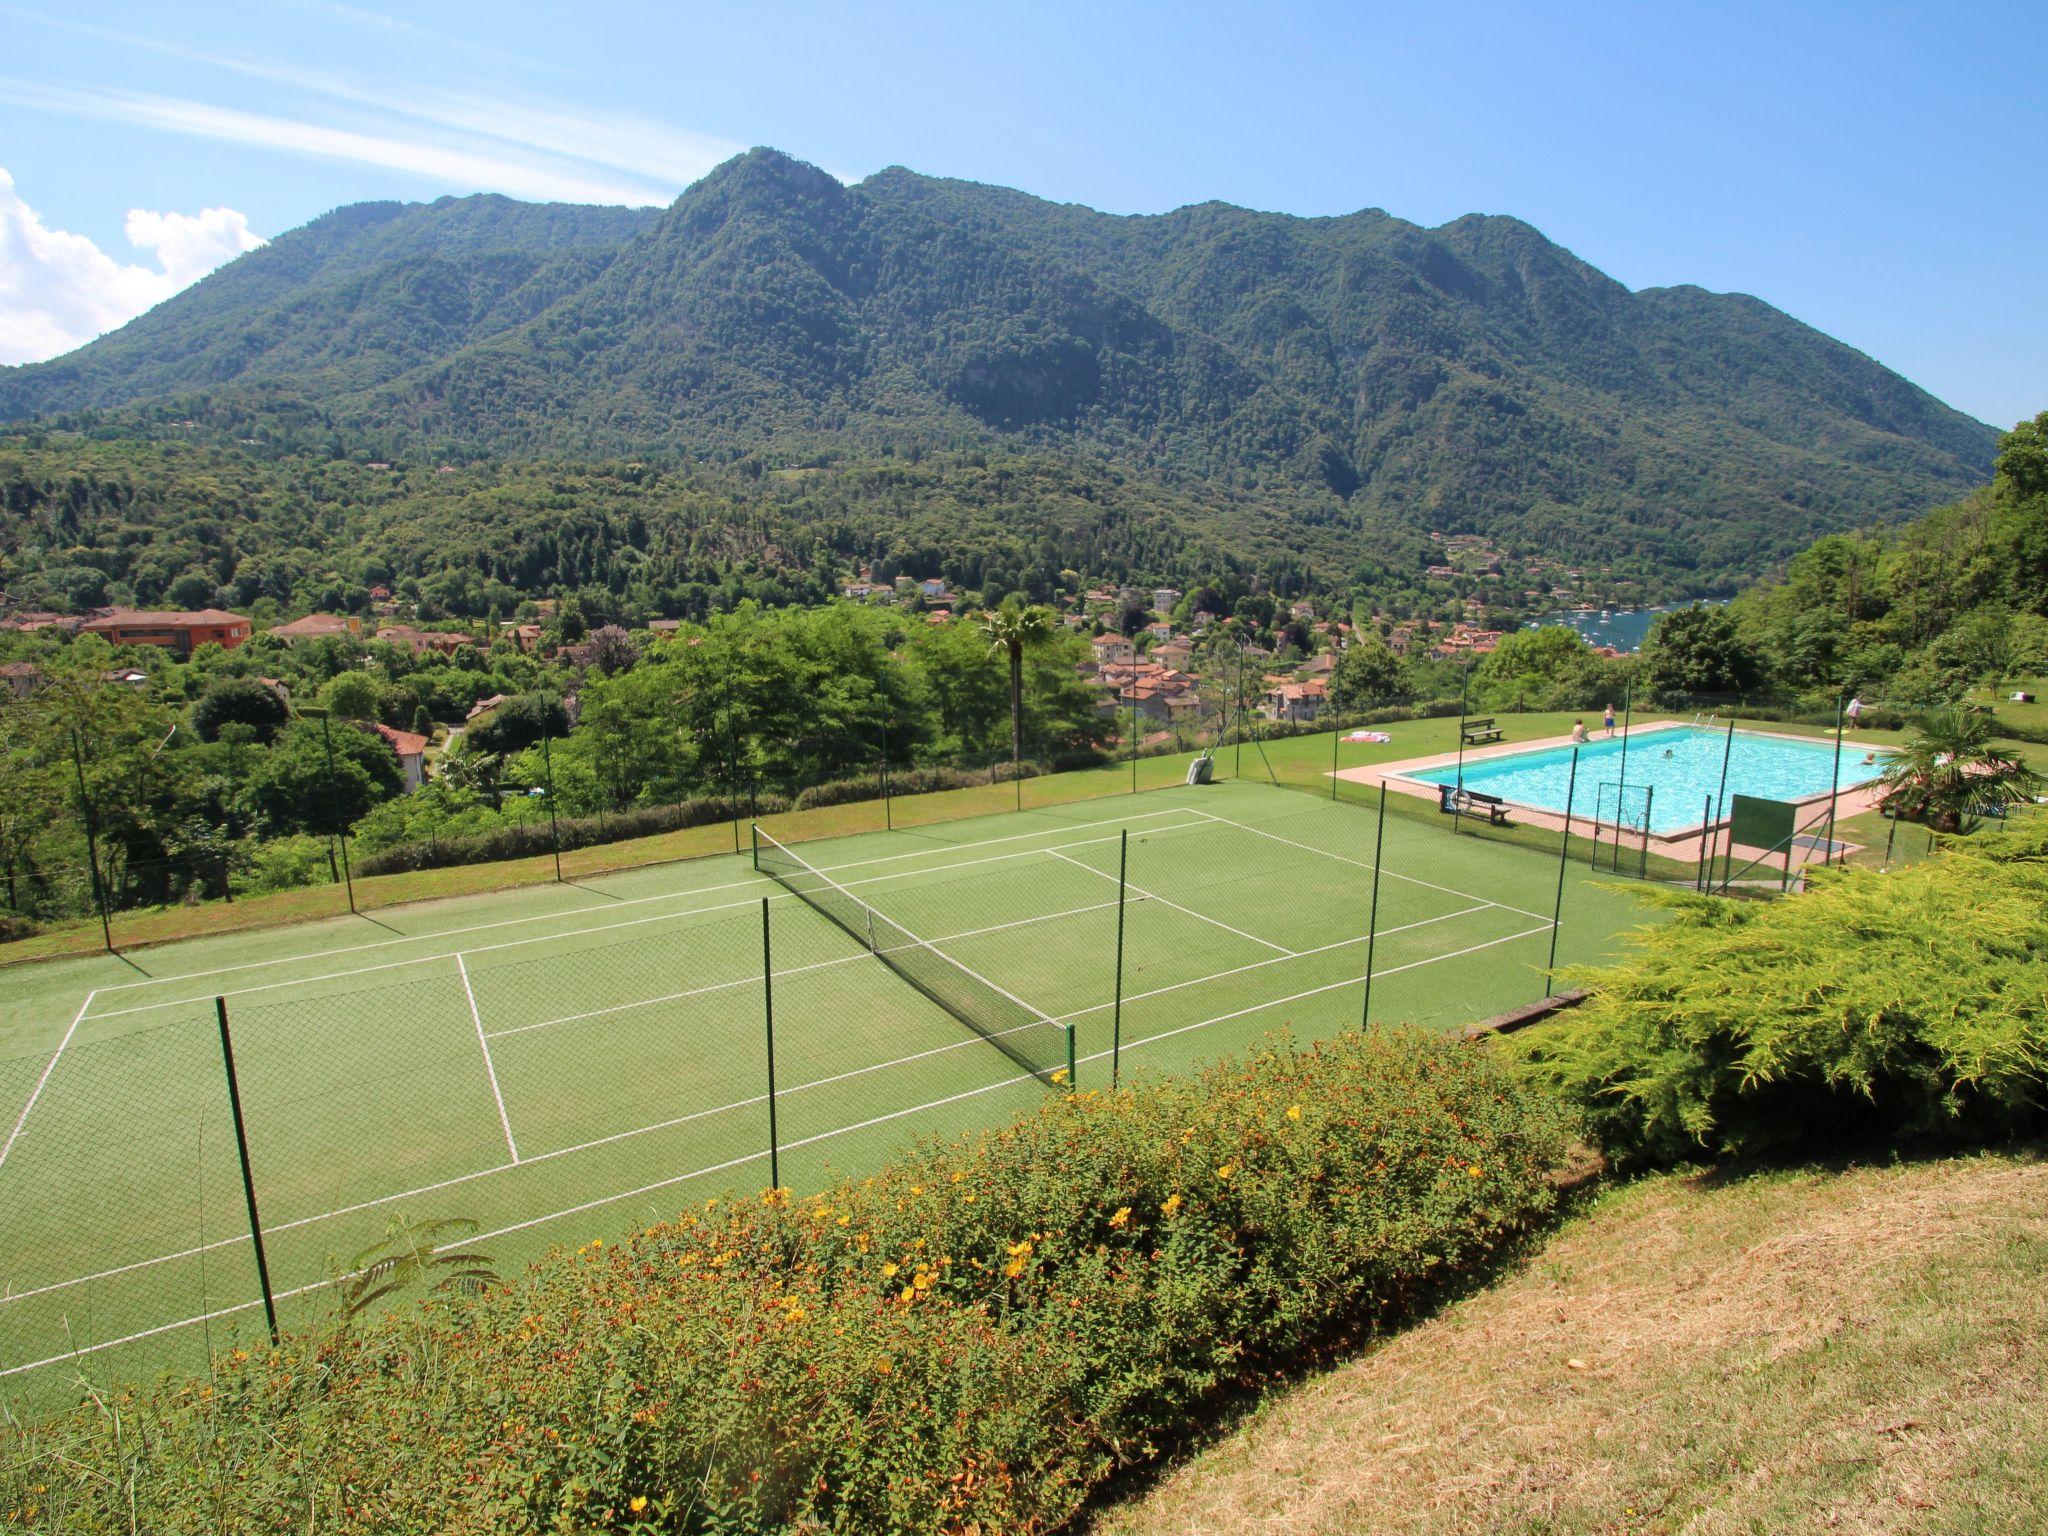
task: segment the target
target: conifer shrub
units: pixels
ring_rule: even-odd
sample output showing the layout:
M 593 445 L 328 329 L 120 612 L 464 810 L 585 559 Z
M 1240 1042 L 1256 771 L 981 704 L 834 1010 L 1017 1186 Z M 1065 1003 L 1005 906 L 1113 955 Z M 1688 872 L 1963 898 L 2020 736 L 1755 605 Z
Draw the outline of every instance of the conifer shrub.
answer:
M 2037 1130 L 2048 1102 L 2048 819 L 2034 814 L 2003 831 L 1947 840 L 1940 857 L 1887 872 L 1854 867 L 1816 873 L 1806 894 L 1770 903 L 1733 903 L 1687 893 L 1657 898 L 1676 910 L 1675 921 L 1639 932 L 1628 961 L 1572 978 L 1593 990 L 1591 1001 L 1511 1040 L 1530 1079 L 1574 1104 L 1609 1155 L 1625 1163 L 1659 1163 L 1716 1154 L 1823 1153 L 1875 1139 L 1983 1140 Z
M 680 1531 L 1039 1532 L 1064 1522 L 1116 1469 L 1146 1460 L 1221 1396 L 1254 1384 L 1307 1347 L 1400 1318 L 1552 1210 L 1564 1118 L 1485 1049 L 1409 1031 L 1373 1031 L 1301 1049 L 1282 1043 L 1192 1077 L 1056 1098 L 1002 1130 L 915 1150 L 875 1174 L 802 1199 L 779 1190 L 700 1202 L 673 1221 L 562 1253 L 478 1297 L 439 1294 L 333 1334 L 219 1362 L 213 1381 L 96 1402 L 18 1442 L 0 1488 L 0 1506 L 74 1531 Z M 63 1453 L 29 1460 L 39 1442 Z

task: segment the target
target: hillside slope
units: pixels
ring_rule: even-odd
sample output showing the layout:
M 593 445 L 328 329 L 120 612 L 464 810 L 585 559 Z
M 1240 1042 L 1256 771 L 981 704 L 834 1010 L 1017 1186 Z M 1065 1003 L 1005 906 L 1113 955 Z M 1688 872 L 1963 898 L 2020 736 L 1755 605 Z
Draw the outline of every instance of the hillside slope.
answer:
M 852 188 L 772 150 L 730 160 L 661 211 L 519 205 L 495 196 L 341 209 L 244 257 L 112 335 L 53 362 L 0 371 L 0 421 L 212 394 L 283 400 L 387 446 L 497 453 L 764 455 L 814 462 L 983 447 L 1067 454 L 1174 481 L 1279 497 L 1338 523 L 1383 510 L 1418 528 L 1471 529 L 1591 557 L 1622 550 L 1719 580 L 1751 573 L 1820 532 L 1909 516 L 1986 478 L 1995 435 L 1862 355 L 1753 299 L 1686 288 L 1632 293 L 1516 219 L 1473 215 L 1427 230 L 1375 210 L 1313 220 L 1207 203 L 1158 216 L 1120 217 L 891 168 Z
M 1862 1533 L 2014 1533 L 2048 1529 L 2048 1168 L 2034 1155 L 2009 1155 L 1890 1167 L 1729 1178 L 1671 1175 L 1612 1192 L 1550 1242 L 1528 1268 L 1365 1355 L 1272 1400 L 1245 1425 L 1093 1523 L 1097 1536 L 1185 1536 L 1238 1531 L 1424 1533 L 1689 1533 L 1840 1530 Z

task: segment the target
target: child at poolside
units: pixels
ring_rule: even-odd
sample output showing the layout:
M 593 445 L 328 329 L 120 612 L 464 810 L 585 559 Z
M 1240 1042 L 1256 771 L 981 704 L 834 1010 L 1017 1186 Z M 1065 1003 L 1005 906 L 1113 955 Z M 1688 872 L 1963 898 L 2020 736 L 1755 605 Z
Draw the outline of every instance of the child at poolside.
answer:
M 1584 744 L 1590 739 L 1582 719 L 1574 721 L 1570 739 L 1573 744 Z M 1611 710 L 1610 712 L 1610 729 L 1611 727 Z
M 1616 727 L 1615 715 L 1611 702 L 1605 706 L 1604 713 L 1603 727 L 1608 736 L 1612 736 Z

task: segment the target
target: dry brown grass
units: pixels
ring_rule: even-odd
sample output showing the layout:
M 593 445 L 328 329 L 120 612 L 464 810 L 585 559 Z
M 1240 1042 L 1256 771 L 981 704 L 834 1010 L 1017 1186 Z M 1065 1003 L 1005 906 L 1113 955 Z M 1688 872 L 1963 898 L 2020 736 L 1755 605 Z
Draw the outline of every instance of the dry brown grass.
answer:
M 1522 1272 L 1267 1405 L 1244 1425 L 1095 1521 L 1097 1536 L 1240 1532 L 1505 1533 L 1682 1533 L 1686 1536 L 1785 1531 L 2030 1533 L 2048 1530 L 2048 1165 L 2028 1156 L 1988 1156 L 1933 1163 L 1735 1179 L 1672 1175 L 1610 1193 L 1561 1232 Z

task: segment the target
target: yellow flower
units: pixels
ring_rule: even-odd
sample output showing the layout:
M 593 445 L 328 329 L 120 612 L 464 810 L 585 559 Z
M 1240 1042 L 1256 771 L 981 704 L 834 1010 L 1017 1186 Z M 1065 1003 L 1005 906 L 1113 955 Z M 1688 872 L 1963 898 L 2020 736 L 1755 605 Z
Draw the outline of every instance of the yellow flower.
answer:
M 850 1215 L 842 1215 L 837 1218 L 837 1224 L 842 1227 L 849 1226 L 851 1220 Z
M 1109 1220 L 1109 1225 L 1116 1230 L 1127 1226 L 1131 1212 L 1131 1207 L 1125 1206 L 1118 1209 Z
M 793 1323 L 801 1322 L 807 1317 L 807 1313 L 803 1307 L 793 1304 L 788 1307 L 786 1312 L 787 1320 Z
M 887 1376 L 893 1373 L 893 1363 L 889 1357 L 883 1357 L 876 1362 L 875 1370 L 878 1375 Z
M 645 1495 L 633 1497 L 629 1502 L 629 1509 L 636 1514 L 643 1512 L 647 1507 L 649 1501 Z
M 919 1291 L 927 1290 L 933 1283 L 936 1277 L 934 1273 L 920 1268 L 913 1277 L 913 1288 Z
M 1224 1180 L 1230 1179 L 1236 1170 L 1235 1165 L 1226 1163 L 1218 1167 L 1216 1171 L 1218 1178 Z
M 1476 1163 L 1468 1166 L 1468 1171 L 1469 1177 L 1474 1180 L 1480 1179 L 1484 1176 L 1482 1167 Z
M 898 1298 L 903 1304 L 908 1304 L 914 1301 L 917 1294 L 917 1290 L 914 1285 L 906 1285 L 902 1290 Z
M 1016 1243 L 1008 1245 L 1007 1252 L 1011 1258 L 1019 1258 L 1027 1256 L 1032 1252 L 1033 1246 L 1032 1242 L 1028 1240 L 1022 1240 Z
M 1176 1214 L 1183 1205 L 1183 1197 L 1177 1192 L 1169 1197 L 1163 1206 L 1164 1214 L 1170 1217 Z
M 1056 1085 L 1063 1084 L 1067 1081 L 1067 1074 L 1066 1069 L 1062 1068 L 1054 1071 L 1051 1077 L 1051 1082 Z
M 893 1278 L 899 1271 L 900 1266 L 893 1261 L 888 1261 L 883 1264 L 881 1272 L 884 1278 Z
M 1302 1114 L 1302 1110 L 1300 1104 L 1296 1104 L 1291 1106 L 1286 1112 L 1286 1118 L 1292 1121 L 1299 1121 Z
M 1022 1259 L 1013 1259 L 1004 1265 L 1004 1274 L 1011 1278 L 1016 1278 L 1021 1274 L 1025 1266 Z

